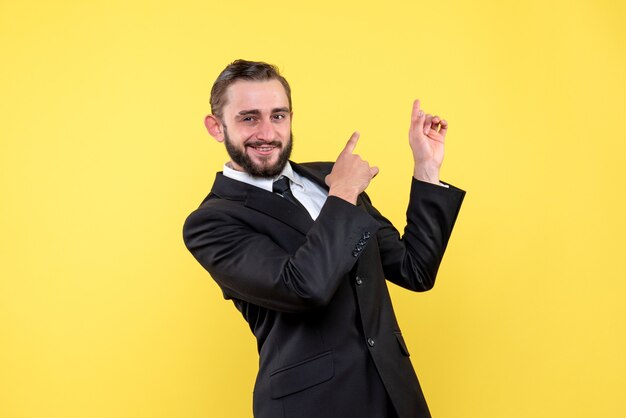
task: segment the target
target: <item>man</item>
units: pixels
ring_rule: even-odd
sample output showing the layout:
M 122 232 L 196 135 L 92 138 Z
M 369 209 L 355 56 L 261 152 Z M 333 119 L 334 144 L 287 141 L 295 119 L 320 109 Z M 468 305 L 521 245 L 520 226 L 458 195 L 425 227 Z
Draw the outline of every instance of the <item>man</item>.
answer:
M 301 417 L 430 417 L 429 412 L 409 358 L 409 353 L 395 318 L 385 279 L 416 292 L 431 289 L 465 192 L 438 181 L 448 122 L 422 112 L 419 101 L 414 102 L 409 137 L 415 163 L 404 237 L 373 206 L 364 192 L 378 170 L 353 153 L 360 135 L 354 133 L 335 163 L 290 163 L 292 106 L 289 84 L 271 64 L 239 60 L 230 64 L 218 77 L 211 91 L 212 114 L 205 118 L 206 129 L 217 141 L 224 142 L 231 160 L 218 175 L 210 194 L 186 220 L 183 237 L 189 250 L 220 286 L 226 299 L 231 299 L 249 324 L 257 340 L 260 364 L 252 402 L 256 418 Z

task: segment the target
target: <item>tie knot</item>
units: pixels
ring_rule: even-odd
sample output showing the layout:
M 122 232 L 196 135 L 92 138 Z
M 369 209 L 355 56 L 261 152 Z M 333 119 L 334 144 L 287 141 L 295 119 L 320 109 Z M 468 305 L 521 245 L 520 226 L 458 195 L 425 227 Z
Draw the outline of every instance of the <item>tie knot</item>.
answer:
M 290 190 L 289 178 L 283 176 L 277 180 L 273 182 L 273 192 L 276 193 L 280 194 L 282 196 L 286 191 Z

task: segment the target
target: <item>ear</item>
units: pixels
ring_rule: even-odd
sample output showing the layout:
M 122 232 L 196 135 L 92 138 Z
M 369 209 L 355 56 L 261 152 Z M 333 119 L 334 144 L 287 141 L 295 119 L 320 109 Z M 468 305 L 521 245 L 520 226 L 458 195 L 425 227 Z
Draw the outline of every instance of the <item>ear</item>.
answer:
M 224 142 L 224 132 L 223 127 L 221 123 L 217 117 L 213 115 L 207 115 L 204 120 L 204 123 L 207 130 L 212 137 L 219 142 Z

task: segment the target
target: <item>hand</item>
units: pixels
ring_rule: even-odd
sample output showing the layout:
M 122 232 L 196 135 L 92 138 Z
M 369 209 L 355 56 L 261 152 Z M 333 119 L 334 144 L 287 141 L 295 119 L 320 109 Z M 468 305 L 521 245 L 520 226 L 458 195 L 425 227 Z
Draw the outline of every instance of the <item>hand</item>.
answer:
M 357 196 L 367 188 L 372 178 L 376 176 L 379 171 L 377 167 L 372 167 L 358 155 L 353 153 L 360 136 L 358 132 L 354 132 L 348 141 L 345 147 L 339 155 L 330 174 L 325 179 L 326 184 L 330 187 L 329 196 L 336 196 L 356 205 Z
M 444 153 L 444 143 L 445 137 L 448 127 L 448 123 L 439 117 L 426 114 L 420 108 L 420 100 L 415 100 L 412 111 L 411 122 L 409 133 L 409 142 L 412 150 L 415 165 L 414 170 L 414 177 L 419 180 L 436 184 L 439 184 L 439 171 L 443 161 Z

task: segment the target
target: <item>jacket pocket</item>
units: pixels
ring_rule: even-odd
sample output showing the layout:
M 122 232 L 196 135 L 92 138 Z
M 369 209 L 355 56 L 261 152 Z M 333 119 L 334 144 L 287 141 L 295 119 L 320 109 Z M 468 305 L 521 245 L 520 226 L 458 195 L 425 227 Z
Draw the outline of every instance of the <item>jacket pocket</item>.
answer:
M 401 333 L 402 332 L 394 331 L 394 335 L 395 335 L 400 347 L 402 354 L 408 357 L 410 356 L 407 345 L 406 344 Z
M 274 400 L 303 390 L 329 380 L 334 376 L 334 367 L 332 351 L 328 351 L 313 357 L 277 370 L 270 375 L 270 384 L 271 396 Z

